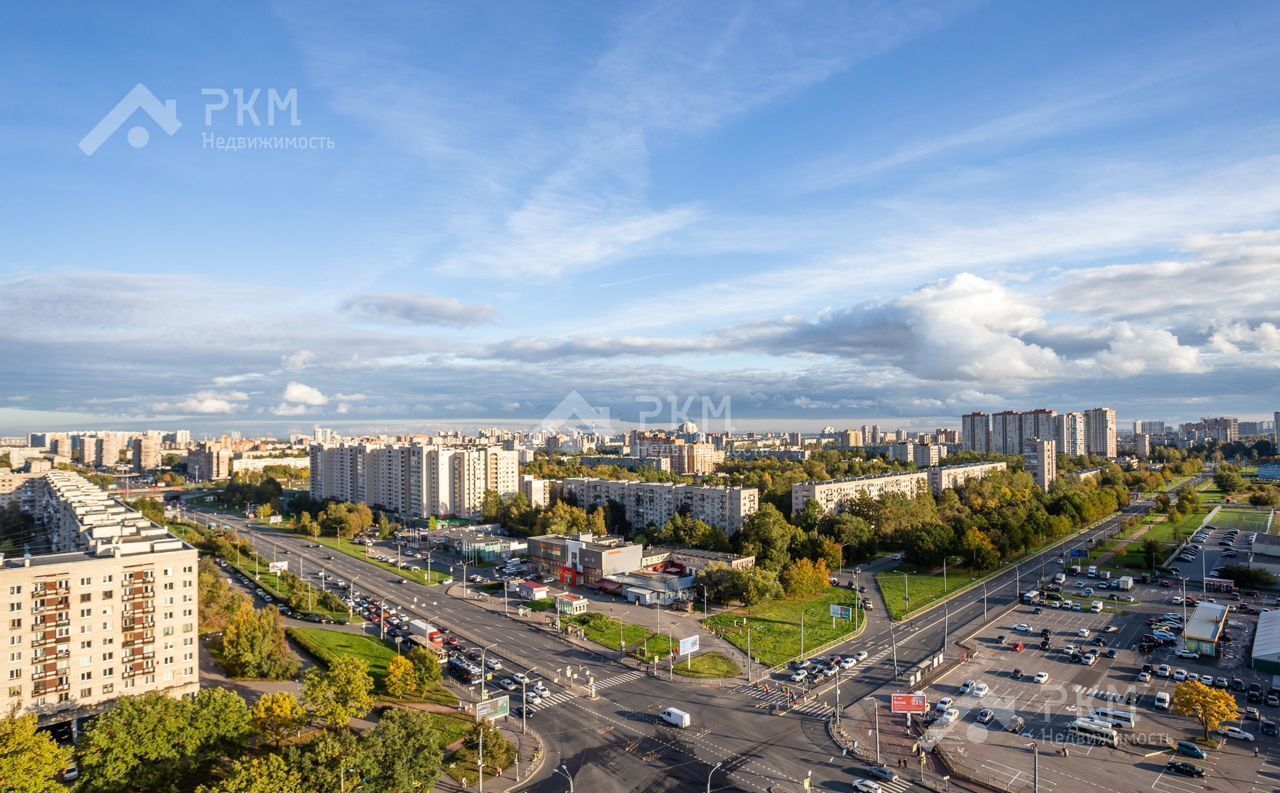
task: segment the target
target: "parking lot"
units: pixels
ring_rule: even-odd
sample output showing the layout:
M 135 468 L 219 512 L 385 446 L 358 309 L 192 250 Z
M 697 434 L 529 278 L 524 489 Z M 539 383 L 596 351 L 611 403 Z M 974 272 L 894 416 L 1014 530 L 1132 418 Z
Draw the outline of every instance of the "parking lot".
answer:
M 1011 789 L 1030 788 L 1034 751 L 1038 753 L 1041 790 L 1155 790 L 1164 793 L 1192 793 L 1203 790 L 1280 790 L 1280 773 L 1273 760 L 1280 757 L 1280 738 L 1262 732 L 1262 720 L 1280 720 L 1280 707 L 1247 702 L 1244 691 L 1235 692 L 1240 708 L 1256 707 L 1259 718 L 1243 718 L 1237 724 L 1258 739 L 1252 743 L 1231 739 L 1203 759 L 1173 756 L 1161 749 L 1179 740 L 1199 738 L 1202 730 L 1194 720 L 1154 707 L 1158 693 L 1174 694 L 1175 675 L 1224 678 L 1223 685 L 1258 686 L 1264 695 L 1272 686 L 1271 676 L 1255 674 L 1247 665 L 1247 651 L 1257 616 L 1236 612 L 1229 616 L 1230 641 L 1224 659 L 1176 657 L 1177 643 L 1139 653 L 1142 637 L 1153 632 L 1147 621 L 1182 612 L 1179 588 L 1140 585 L 1130 592 L 1138 603 L 1106 600 L 1103 613 L 1063 608 L 1020 606 L 969 641 L 978 651 L 974 658 L 947 674 L 926 691 L 935 722 L 927 729 L 925 745 L 937 744 L 950 760 L 975 778 Z M 1134 711 L 1138 717 L 1133 729 L 1120 729 L 1121 741 L 1116 748 L 1085 743 L 1067 734 L 1068 724 L 1100 707 Z M 1187 761 L 1205 770 L 1205 778 L 1182 777 L 1165 768 L 1170 759 Z M 1069 645 L 1099 654 L 1091 666 L 1074 659 L 1066 650 Z M 973 696 L 966 683 L 986 684 L 985 696 Z M 1062 595 L 1080 591 L 1069 578 Z M 945 725 L 945 710 L 954 710 L 954 721 Z M 1046 631 L 1049 650 L 1042 649 L 1042 631 Z M 1168 666 L 1168 677 L 1157 674 L 1162 664 Z M 1144 664 L 1151 664 L 1150 677 L 1142 674 Z M 1091 600 L 1110 597 L 1098 591 Z

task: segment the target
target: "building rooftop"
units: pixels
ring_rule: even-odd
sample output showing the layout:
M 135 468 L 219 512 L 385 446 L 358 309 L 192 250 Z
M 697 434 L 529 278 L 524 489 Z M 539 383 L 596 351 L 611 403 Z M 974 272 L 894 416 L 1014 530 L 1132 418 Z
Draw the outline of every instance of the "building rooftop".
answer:
M 1184 630 L 1184 636 L 1201 641 L 1216 641 L 1228 613 L 1227 605 L 1208 603 L 1198 603 Z

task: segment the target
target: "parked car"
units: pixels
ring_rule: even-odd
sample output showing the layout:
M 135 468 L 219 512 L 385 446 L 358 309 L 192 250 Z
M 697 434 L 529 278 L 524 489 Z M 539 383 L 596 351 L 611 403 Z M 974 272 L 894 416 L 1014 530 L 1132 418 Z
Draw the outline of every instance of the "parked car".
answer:
M 1233 725 L 1226 725 L 1217 730 L 1218 734 L 1231 738 L 1247 742 L 1252 742 L 1256 739 L 1253 734 L 1245 731 Z
M 1185 776 L 1198 778 L 1205 776 L 1205 771 L 1201 768 L 1190 763 L 1179 761 L 1173 761 L 1167 764 L 1167 769 L 1175 773 Z

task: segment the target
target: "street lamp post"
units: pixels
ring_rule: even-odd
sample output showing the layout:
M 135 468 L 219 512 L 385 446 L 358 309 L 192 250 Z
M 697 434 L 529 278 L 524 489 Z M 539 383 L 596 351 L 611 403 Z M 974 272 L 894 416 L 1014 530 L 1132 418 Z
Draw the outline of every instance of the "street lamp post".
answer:
M 481 701 L 485 700 L 485 682 L 488 675 L 488 668 L 486 664 L 486 654 L 488 650 L 496 646 L 495 642 L 481 649 Z
M 562 764 L 559 768 L 553 769 L 555 773 L 563 775 L 569 781 L 569 789 L 568 793 L 574 793 L 574 783 L 573 778 L 569 772 L 566 765 Z
M 905 572 L 901 572 L 904 578 L 904 615 L 910 611 L 909 600 L 909 575 Z
M 1034 741 L 1029 745 L 1033 752 L 1033 765 L 1032 788 L 1032 793 L 1038 793 L 1038 744 Z
M 521 728 L 522 734 L 527 732 L 527 724 L 528 704 L 525 698 L 527 692 L 526 688 L 529 677 L 536 671 L 536 667 L 531 667 L 525 672 L 521 681 L 521 692 L 522 696 L 521 707 Z
M 706 786 L 706 793 L 711 793 L 711 780 L 714 773 L 723 765 L 723 760 L 715 764 L 710 770 L 707 777 Z
M 623 629 L 625 624 L 624 619 L 627 615 L 631 613 L 631 610 L 626 610 L 619 617 L 619 648 L 620 652 L 625 652 L 624 635 Z
M 748 646 L 747 651 L 747 670 L 748 684 L 750 685 L 753 681 L 753 659 L 751 645 L 751 636 L 753 628 L 748 626 L 747 631 L 747 642 Z
M 705 584 L 700 584 L 703 594 L 704 615 L 704 619 L 706 619 L 708 615 L 707 596 L 707 588 Z

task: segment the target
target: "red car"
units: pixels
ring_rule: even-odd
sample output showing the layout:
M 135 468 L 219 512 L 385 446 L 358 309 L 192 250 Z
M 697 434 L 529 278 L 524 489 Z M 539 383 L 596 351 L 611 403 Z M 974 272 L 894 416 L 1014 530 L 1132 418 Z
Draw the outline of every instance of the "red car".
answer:
M 1011 649 L 1015 652 L 1022 652 L 1025 648 L 1025 644 L 1021 642 L 1018 642 L 1011 645 Z

